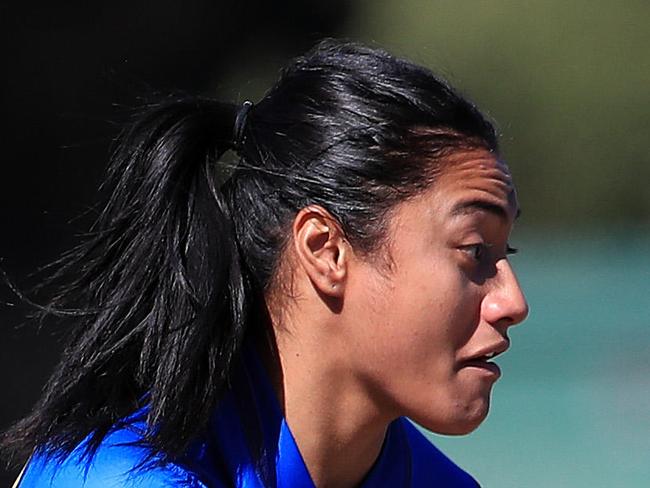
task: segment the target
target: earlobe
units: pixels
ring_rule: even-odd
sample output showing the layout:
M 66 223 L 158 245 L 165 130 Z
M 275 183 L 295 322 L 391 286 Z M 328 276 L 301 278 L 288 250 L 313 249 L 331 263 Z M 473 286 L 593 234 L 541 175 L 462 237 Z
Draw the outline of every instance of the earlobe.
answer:
M 331 214 L 319 206 L 310 206 L 301 210 L 294 219 L 293 232 L 294 246 L 298 261 L 314 285 L 320 293 L 332 297 L 342 297 L 345 289 L 345 282 L 347 270 L 348 248 L 349 244 L 345 239 L 341 228 Z

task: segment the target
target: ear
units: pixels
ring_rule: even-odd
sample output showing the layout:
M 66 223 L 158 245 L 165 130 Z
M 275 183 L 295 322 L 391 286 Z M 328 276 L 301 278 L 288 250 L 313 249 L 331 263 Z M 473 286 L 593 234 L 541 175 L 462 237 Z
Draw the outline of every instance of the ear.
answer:
M 344 292 L 348 265 L 350 247 L 339 225 L 329 212 L 319 206 L 314 205 L 301 209 L 296 216 L 293 223 L 293 239 L 297 260 L 319 292 L 329 297 L 342 297 Z

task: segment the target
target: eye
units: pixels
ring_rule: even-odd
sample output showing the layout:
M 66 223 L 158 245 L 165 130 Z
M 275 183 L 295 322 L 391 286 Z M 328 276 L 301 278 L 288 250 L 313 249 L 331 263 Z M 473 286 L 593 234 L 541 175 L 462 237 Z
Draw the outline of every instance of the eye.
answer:
M 477 262 L 481 261 L 485 258 L 488 253 L 488 249 L 489 245 L 484 243 L 478 243 L 462 246 L 460 249 L 465 253 L 472 259 Z

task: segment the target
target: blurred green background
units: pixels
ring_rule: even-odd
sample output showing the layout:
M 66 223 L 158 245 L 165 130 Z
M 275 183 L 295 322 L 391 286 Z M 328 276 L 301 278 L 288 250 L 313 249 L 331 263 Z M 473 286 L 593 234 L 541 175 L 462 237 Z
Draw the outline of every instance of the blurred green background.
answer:
M 352 36 L 376 42 L 437 70 L 463 89 L 496 119 L 502 129 L 504 151 L 517 177 L 526 218 L 522 225 L 602 228 L 611 225 L 650 223 L 650 155 L 647 144 L 650 121 L 650 5 L 647 1 L 629 1 L 615 2 L 576 0 L 570 2 L 555 0 L 519 1 L 367 1 L 348 26 Z
M 128 108 L 140 104 L 142 95 L 176 89 L 213 94 L 223 99 L 240 100 L 262 96 L 288 59 L 303 52 L 322 36 L 346 37 L 379 46 L 431 68 L 451 81 L 497 121 L 502 133 L 502 149 L 515 177 L 523 211 L 511 243 L 521 251 L 512 259 L 532 308 L 529 320 L 512 331 L 513 347 L 500 361 L 504 374 L 495 388 L 491 415 L 475 433 L 458 439 L 435 436 L 434 442 L 487 487 L 650 487 L 650 154 L 647 148 L 650 108 L 650 4 L 647 0 L 605 1 L 561 1 L 341 0 L 156 2 L 118 0 L 108 3 L 5 2 L 0 8 L 3 60 L 8 75 L 0 79 L 5 144 L 0 213 L 4 235 L 0 243 L 2 266 L 19 279 L 73 244 L 73 231 L 87 229 L 87 219 L 66 223 L 94 202 L 109 146 Z M 0 362 L 4 398 L 0 405 L 3 426 L 27 413 L 60 352 L 58 334 L 15 328 L 27 311 L 9 294 L 3 297 Z M 15 472 L 0 475 L 0 484 L 8 484 Z

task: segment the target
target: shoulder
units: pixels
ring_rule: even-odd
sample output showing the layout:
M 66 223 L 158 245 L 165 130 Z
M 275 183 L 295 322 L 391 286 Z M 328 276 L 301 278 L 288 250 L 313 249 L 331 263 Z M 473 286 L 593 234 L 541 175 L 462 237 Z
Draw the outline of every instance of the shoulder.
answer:
M 62 488 L 66 487 L 101 488 L 153 488 L 174 487 L 205 488 L 204 484 L 190 471 L 178 465 L 170 463 L 146 469 L 140 466 L 150 452 L 145 448 L 133 444 L 141 439 L 136 429 L 123 428 L 108 435 L 103 441 L 93 458 L 82 457 L 82 449 L 78 448 L 65 458 L 60 460 L 37 453 L 30 459 L 16 487 L 21 488 Z
M 399 420 L 407 437 L 411 454 L 412 476 L 415 486 L 443 486 L 453 488 L 475 488 L 480 487 L 476 480 L 452 461 L 436 447 L 405 417 Z

